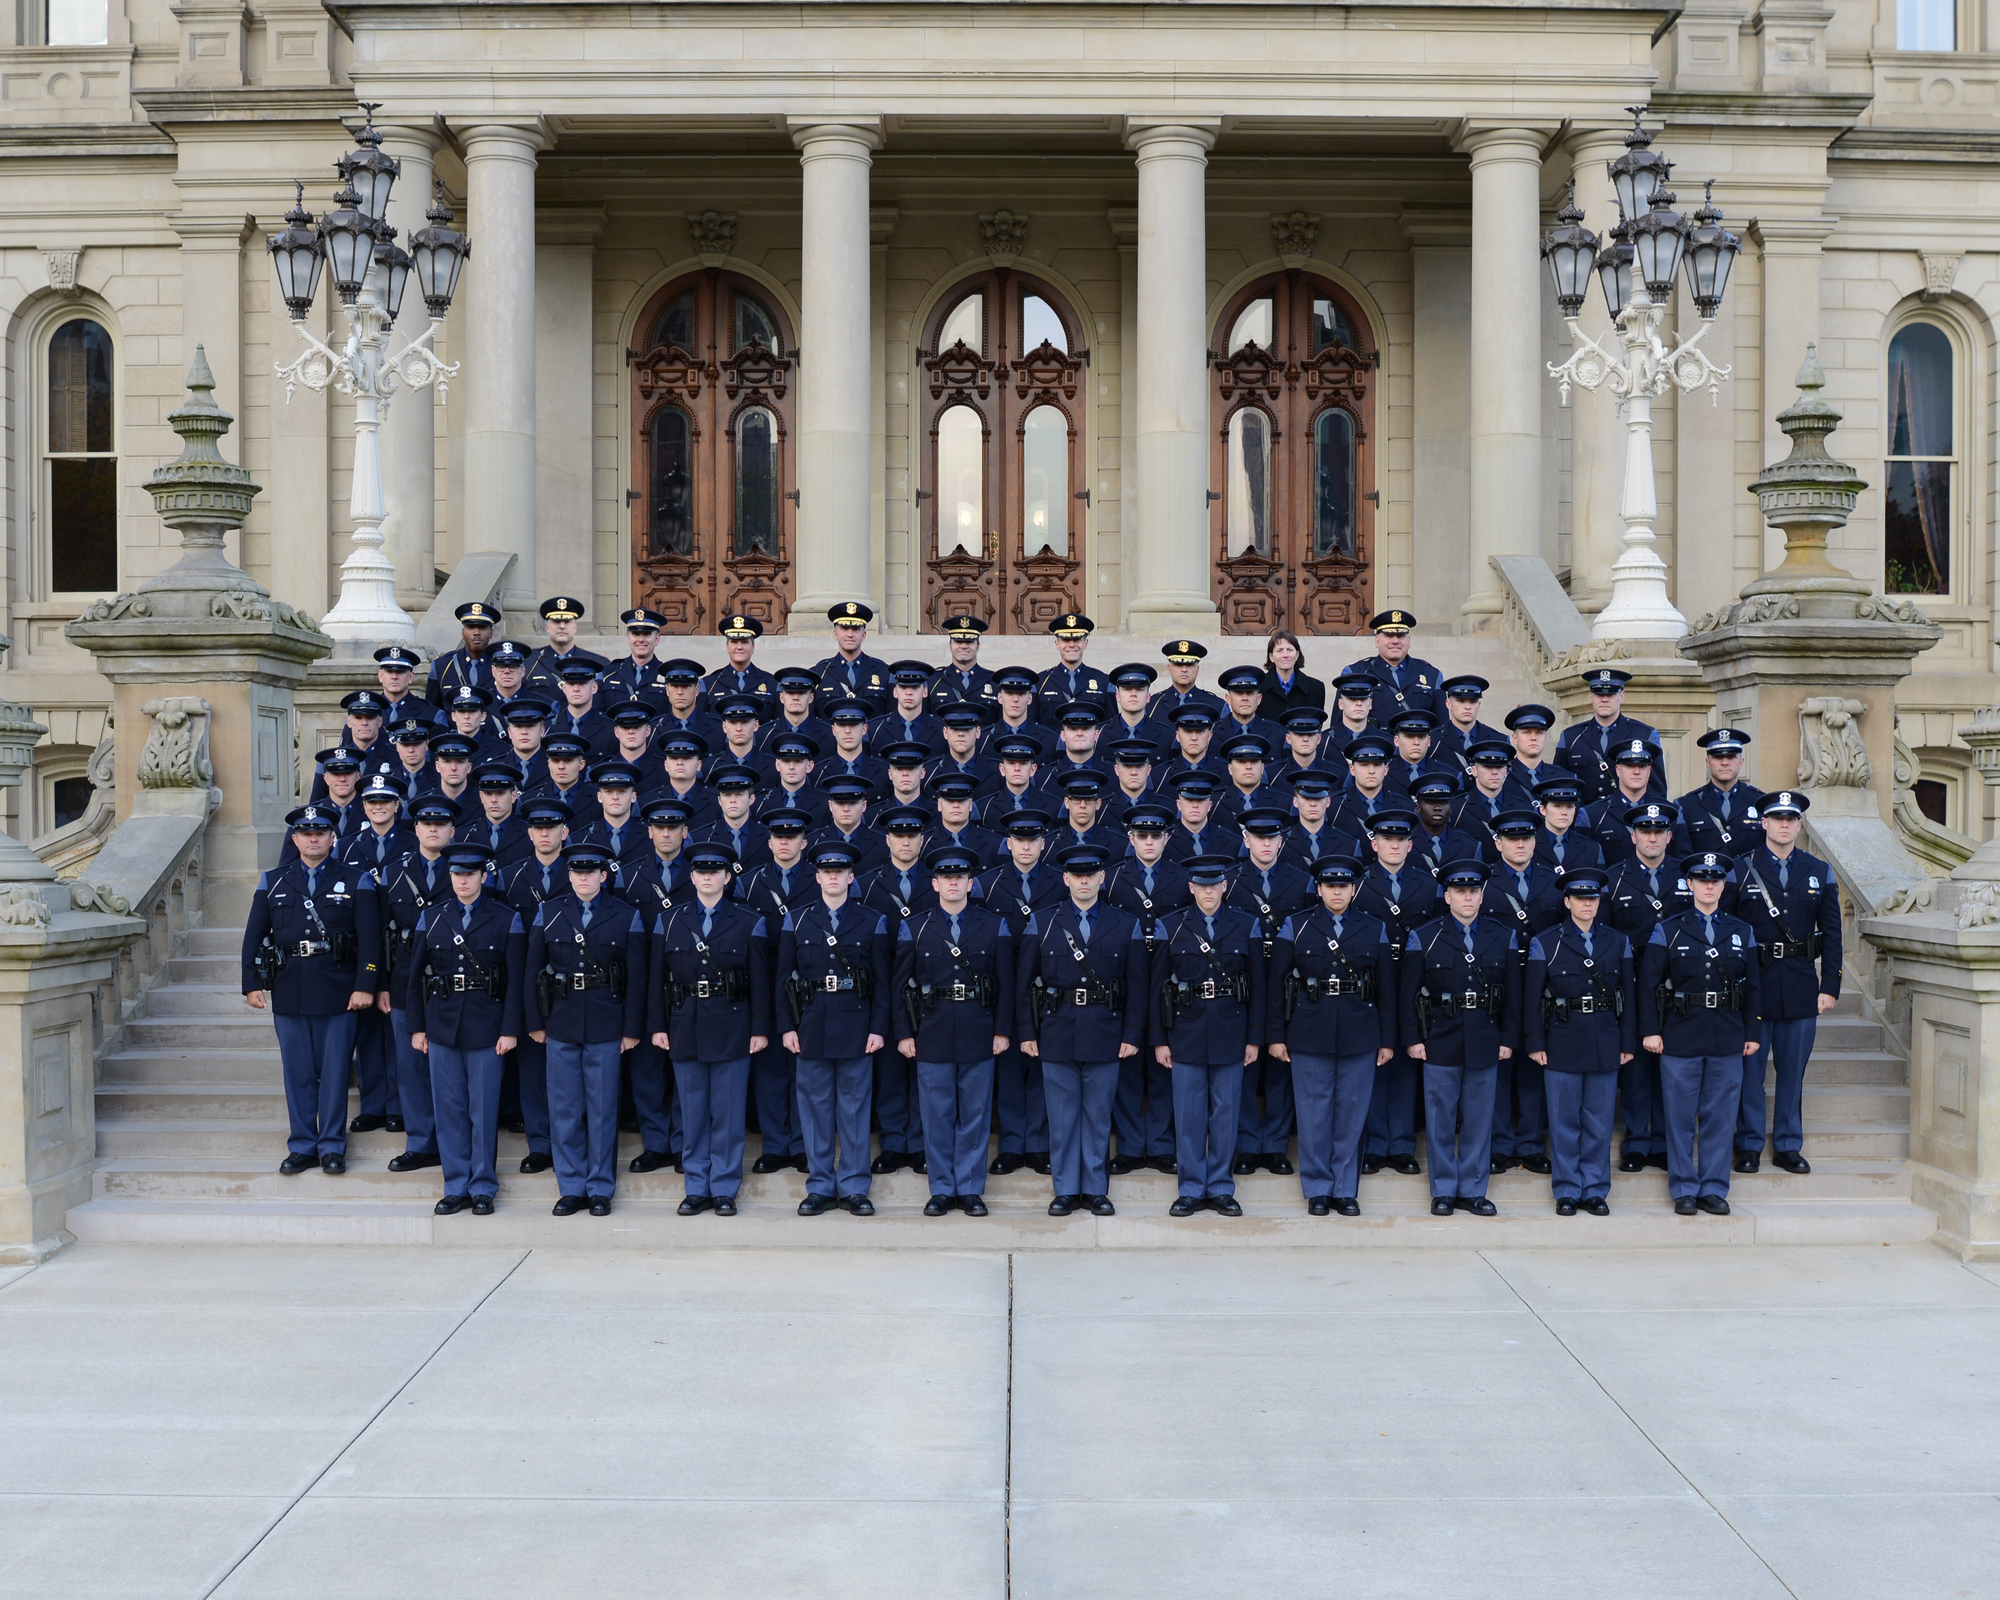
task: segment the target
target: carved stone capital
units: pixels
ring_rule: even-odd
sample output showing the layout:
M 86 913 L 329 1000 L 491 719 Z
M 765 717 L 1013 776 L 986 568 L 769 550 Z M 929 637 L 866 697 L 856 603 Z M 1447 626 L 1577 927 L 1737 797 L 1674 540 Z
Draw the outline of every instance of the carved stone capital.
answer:
M 140 758 L 137 775 L 139 784 L 146 789 L 208 788 L 213 782 L 214 775 L 209 753 L 209 724 L 212 708 L 207 700 L 189 695 L 146 701 L 141 709 L 154 723 Z
M 1858 719 L 1866 710 L 1865 701 L 1837 696 L 1811 696 L 1800 702 L 1801 749 L 1797 780 L 1804 788 L 1866 788 L 1872 783 L 1873 769 L 1858 727 Z
M 1944 299 L 1951 294 L 1962 257 L 1956 255 L 1921 253 L 1925 282 L 1921 295 L 1925 301 L 1934 302 Z
M 50 290 L 68 296 L 77 294 L 77 277 L 82 249 L 66 250 L 44 250 L 43 252 Z

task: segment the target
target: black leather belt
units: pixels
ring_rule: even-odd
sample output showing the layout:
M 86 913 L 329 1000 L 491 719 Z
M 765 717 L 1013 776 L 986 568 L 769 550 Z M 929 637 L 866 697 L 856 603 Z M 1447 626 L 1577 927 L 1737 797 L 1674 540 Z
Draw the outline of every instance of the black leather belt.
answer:
M 815 987 L 822 992 L 833 993 L 852 990 L 855 986 L 853 979 L 828 974 Z
M 308 958 L 315 955 L 329 953 L 332 947 L 329 943 L 301 940 L 291 947 L 291 952 L 302 958 Z

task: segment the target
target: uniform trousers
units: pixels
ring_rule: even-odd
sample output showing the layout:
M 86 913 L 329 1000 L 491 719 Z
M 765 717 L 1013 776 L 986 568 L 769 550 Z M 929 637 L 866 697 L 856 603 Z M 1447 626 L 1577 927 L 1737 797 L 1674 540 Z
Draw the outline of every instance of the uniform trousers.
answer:
M 1376 1050 L 1338 1056 L 1303 1054 L 1294 1049 L 1291 1060 L 1299 1142 L 1299 1166 L 1303 1197 L 1353 1198 L 1357 1195 L 1362 1142 L 1374 1092 Z
M 407 1153 L 437 1154 L 436 1116 L 433 1102 L 430 1065 L 424 1053 L 416 1051 L 410 1043 L 412 1032 L 408 1010 L 397 1006 L 388 1016 L 397 1066 L 398 1090 L 405 1127 Z
M 550 1153 L 550 1124 L 548 1100 L 546 1046 L 524 1036 L 508 1059 L 507 1078 L 503 1084 L 502 1115 L 512 1107 L 520 1113 L 529 1152 L 546 1155 Z
M 1556 1199 L 1584 1200 L 1607 1197 L 1610 1185 L 1612 1128 L 1617 1105 L 1618 1074 L 1610 1071 L 1573 1073 L 1550 1068 L 1544 1074 L 1549 1118 L 1548 1153 L 1552 1168 L 1552 1192 Z
M 1544 1069 L 1526 1057 L 1525 1051 L 1517 1051 L 1513 1058 L 1499 1063 L 1494 1094 L 1492 1154 L 1516 1159 L 1545 1155 L 1548 1114 Z
M 394 1040 L 388 1016 L 372 1008 L 365 1013 L 356 1013 L 357 1021 L 354 1052 L 354 1075 L 359 1093 L 359 1112 L 364 1115 L 401 1116 L 400 1097 Z
M 1803 1145 L 1802 1095 L 1805 1072 L 1816 1040 L 1817 1016 L 1779 1021 L 1766 1021 L 1761 1024 L 1762 1049 L 1743 1059 L 1736 1143 L 1738 1150 L 1761 1153 L 1765 1144 L 1767 1123 L 1765 1088 L 1769 1066 L 1775 1066 L 1776 1085 L 1771 1146 L 1778 1152 L 1798 1152 Z
M 347 1011 L 322 1015 L 273 1014 L 280 1053 L 289 1124 L 288 1150 L 294 1155 L 345 1155 L 349 1067 L 354 1043 L 357 1012 Z
M 1112 1114 L 1120 1156 L 1133 1159 L 1172 1156 L 1175 1152 L 1174 1115 L 1174 1087 L 1171 1073 L 1143 1054 L 1120 1059 L 1119 1077 Z
M 1240 1061 L 1211 1066 L 1177 1062 L 1170 1072 L 1175 1103 L 1177 1176 L 1180 1196 L 1200 1199 L 1233 1195 L 1232 1158 L 1239 1146 L 1238 1118 L 1241 1106 L 1248 1097 L 1243 1086 L 1247 1071 Z
M 763 1156 L 791 1160 L 804 1153 L 796 1112 L 796 1061 L 791 1052 L 775 1042 L 752 1059 L 752 1085 Z
M 807 1193 L 826 1197 L 866 1195 L 870 1185 L 870 1106 L 873 1082 L 873 1057 L 865 1055 L 845 1059 L 797 1057 L 796 1099 L 801 1140 L 808 1163 Z
M 1744 1074 L 1744 1057 L 1734 1056 L 1691 1057 L 1666 1054 L 1661 1057 L 1663 1097 L 1665 1104 L 1670 1197 L 1728 1194 L 1731 1170 L 1731 1126 L 1736 1115 Z
M 1069 1064 L 1042 1059 L 1040 1066 L 1047 1106 L 1052 1184 L 1054 1195 L 1106 1195 L 1111 1110 L 1116 1091 L 1118 1060 Z
M 1280 1156 L 1287 1154 L 1296 1123 L 1290 1066 L 1261 1051 L 1251 1066 L 1239 1068 L 1240 1088 L 1240 1108 L 1236 1139 L 1236 1151 L 1247 1155 Z M 1174 1092 L 1177 1114 L 1181 1103 L 1181 1091 L 1177 1086 Z
M 1044 1067 L 1040 1060 L 1012 1047 L 996 1057 L 995 1099 L 999 1126 L 999 1153 L 1005 1155 L 1046 1155 L 1050 1148 L 1050 1125 L 1045 1093 Z
M 644 1150 L 670 1155 L 682 1146 L 680 1118 L 676 1115 L 675 1068 L 668 1055 L 649 1040 L 642 1040 L 624 1059 Z
M 1425 1106 L 1432 1197 L 1474 1198 L 1486 1195 L 1492 1155 L 1496 1082 L 1503 1067 L 1468 1067 L 1424 1063 L 1423 1072 Z
M 432 1042 L 428 1052 L 436 1141 L 441 1161 L 444 1194 L 494 1197 L 497 1193 L 496 1148 L 501 1083 L 505 1060 L 489 1046 L 461 1049 Z
M 1414 1156 L 1416 1149 L 1417 1111 L 1422 1065 L 1399 1051 L 1386 1064 L 1374 1070 L 1369 1103 L 1365 1114 L 1366 1154 L 1377 1159 Z
M 750 1077 L 750 1060 L 747 1056 L 718 1062 L 674 1061 L 674 1072 L 682 1119 L 682 1147 L 686 1194 L 691 1197 L 734 1197 L 740 1192 L 745 1141 L 746 1104 Z
M 922 1143 L 931 1195 L 953 1197 L 982 1195 L 985 1187 L 988 1137 L 992 1114 L 994 1059 L 990 1057 L 964 1064 L 919 1060 L 915 1064 L 922 1125 Z
M 593 1044 L 569 1043 L 550 1036 L 546 1044 L 547 1078 L 551 1120 L 551 1150 L 559 1195 L 611 1198 L 614 1191 L 618 1134 L 618 1093 L 620 1077 L 620 1047 L 617 1039 Z
M 925 1153 L 927 1145 L 927 1127 L 920 1102 L 916 1064 L 891 1047 L 874 1056 L 874 1115 L 881 1132 L 881 1152 L 916 1156 Z
M 1624 1154 L 1649 1156 L 1666 1153 L 1665 1114 L 1661 1083 L 1660 1056 L 1642 1049 L 1619 1070 L 1620 1110 L 1626 1131 L 1620 1150 Z

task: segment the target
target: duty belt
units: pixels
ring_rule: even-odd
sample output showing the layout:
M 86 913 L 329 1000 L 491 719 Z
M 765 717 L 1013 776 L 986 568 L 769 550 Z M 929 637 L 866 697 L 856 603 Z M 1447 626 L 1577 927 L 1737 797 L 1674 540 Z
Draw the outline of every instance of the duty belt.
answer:
M 1120 1004 L 1112 990 L 1091 985 L 1062 986 L 1051 991 L 1059 1004 L 1087 1007 L 1094 1004 L 1104 1006 L 1110 1009 L 1118 1009 Z
M 855 986 L 854 979 L 828 974 L 820 980 L 815 987 L 822 992 L 831 993 L 853 990 Z
M 1365 1000 L 1373 998 L 1375 985 L 1373 974 L 1364 974 L 1350 979 L 1332 977 L 1323 979 L 1307 977 L 1300 981 L 1301 992 L 1312 999 L 1327 997 L 1356 996 Z
M 1246 987 L 1242 978 L 1210 978 L 1203 980 L 1176 980 L 1176 986 L 1189 1000 L 1213 1000 L 1219 998 L 1244 1000 Z
M 1820 953 L 1822 942 L 1821 934 L 1815 931 L 1803 938 L 1786 941 L 1775 941 L 1763 947 L 1768 961 L 1780 961 L 1790 957 L 1803 957 L 1816 960 Z
M 288 952 L 302 958 L 329 953 L 332 948 L 331 943 L 308 940 L 301 940 L 285 948 Z
M 582 992 L 587 990 L 610 987 L 613 981 L 612 975 L 607 972 L 591 975 L 580 973 L 567 975 L 566 986 L 573 992 Z

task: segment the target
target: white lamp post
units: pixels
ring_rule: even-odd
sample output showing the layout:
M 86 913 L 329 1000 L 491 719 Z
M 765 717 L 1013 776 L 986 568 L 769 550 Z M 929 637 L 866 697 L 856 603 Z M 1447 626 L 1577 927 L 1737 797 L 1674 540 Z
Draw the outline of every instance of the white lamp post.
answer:
M 1715 366 L 1698 347 L 1720 306 L 1740 240 L 1722 227 L 1711 197 L 1691 221 L 1670 209 L 1675 197 L 1664 185 L 1672 164 L 1650 149 L 1651 137 L 1639 123 L 1642 108 L 1630 108 L 1636 124 L 1625 140 L 1628 153 L 1609 164 L 1621 218 L 1603 249 L 1574 202 L 1574 182 L 1542 249 L 1576 348 L 1566 363 L 1548 366 L 1567 406 L 1572 383 L 1589 390 L 1607 386 L 1624 411 L 1629 433 L 1619 514 L 1625 524 L 1623 553 L 1612 569 L 1612 596 L 1593 624 L 1593 638 L 1676 640 L 1688 624 L 1668 597 L 1665 565 L 1654 549 L 1657 508 L 1651 438 L 1651 400 L 1674 386 L 1686 393 L 1707 385 L 1713 404 L 1731 368 Z M 1676 278 L 1683 269 L 1701 321 L 1695 334 L 1668 350 L 1660 330 Z M 1617 328 L 1618 348 L 1610 348 L 1581 332 L 1577 320 L 1594 270 Z
M 356 444 L 350 495 L 353 553 L 342 565 L 339 599 L 320 624 L 335 639 L 413 640 L 413 622 L 396 601 L 394 565 L 382 554 L 384 506 L 378 431 L 396 389 L 435 386 L 441 403 L 460 364 L 440 361 L 431 345 L 442 327 L 470 244 L 456 229 L 439 181 L 429 226 L 411 237 L 409 253 L 395 245 L 396 230 L 385 221 L 387 202 L 401 163 L 380 150 L 381 136 L 372 126 L 373 105 L 363 105 L 369 124 L 356 136 L 359 148 L 335 162 L 344 184 L 331 210 L 315 221 L 303 205 L 301 184 L 285 229 L 267 239 L 282 296 L 308 348 L 291 363 L 277 366 L 289 401 L 298 383 L 318 392 L 331 385 L 355 400 Z M 338 353 L 303 325 L 326 267 L 348 316 L 349 336 Z M 391 355 L 384 350 L 413 273 L 430 318 L 426 330 Z

